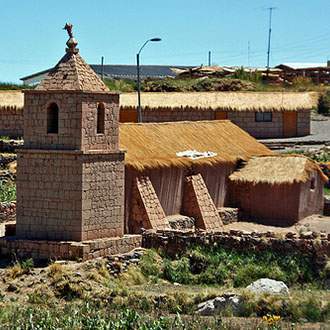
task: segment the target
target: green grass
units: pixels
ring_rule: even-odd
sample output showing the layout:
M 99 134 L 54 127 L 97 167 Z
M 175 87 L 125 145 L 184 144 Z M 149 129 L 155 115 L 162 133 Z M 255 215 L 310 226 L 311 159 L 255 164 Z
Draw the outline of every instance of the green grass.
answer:
M 243 287 L 260 278 L 265 277 L 283 281 L 288 285 L 294 285 L 310 283 L 322 284 L 322 274 L 316 268 L 312 259 L 301 255 L 293 251 L 289 252 L 283 258 L 282 254 L 269 251 L 242 251 L 230 250 L 219 247 L 208 248 L 206 247 L 196 247 L 183 255 L 174 259 L 164 255 L 162 259 L 154 252 L 149 252 L 142 258 L 141 269 L 144 275 L 161 278 L 169 281 L 184 284 L 227 285 L 238 287 Z
M 326 195 L 330 195 L 330 188 L 326 187 L 324 187 L 324 194 Z
M 105 79 L 104 82 L 108 87 L 111 91 L 128 92 L 132 92 L 136 90 L 136 82 L 132 80 L 126 79 L 122 80 L 118 79 Z
M 0 182 L 0 202 L 11 202 L 16 200 L 16 185 L 12 183 L 1 181 Z

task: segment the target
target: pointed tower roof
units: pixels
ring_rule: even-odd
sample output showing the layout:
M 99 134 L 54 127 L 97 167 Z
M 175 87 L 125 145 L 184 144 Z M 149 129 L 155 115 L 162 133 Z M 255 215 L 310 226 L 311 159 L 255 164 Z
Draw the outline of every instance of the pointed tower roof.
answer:
M 46 77 L 36 88 L 36 90 L 58 90 L 103 92 L 110 90 L 107 87 L 99 77 L 83 59 L 79 54 L 79 50 L 76 47 L 78 43 L 73 36 L 72 31 L 72 24 L 66 24 L 64 28 L 68 31 L 69 39 L 66 43 L 68 47 L 66 53 L 54 68 L 50 70 L 50 71 Z

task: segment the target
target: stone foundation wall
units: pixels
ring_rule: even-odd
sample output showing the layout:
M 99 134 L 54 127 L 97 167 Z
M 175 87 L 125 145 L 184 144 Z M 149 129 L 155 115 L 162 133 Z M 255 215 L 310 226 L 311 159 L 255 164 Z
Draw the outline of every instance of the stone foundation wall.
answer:
M 121 238 L 109 238 L 90 241 L 78 242 L 73 242 L 67 241 L 65 242 L 37 240 L 21 240 L 14 237 L 0 237 L 0 256 L 4 257 L 33 258 L 37 260 L 54 260 L 58 259 L 73 260 L 85 260 L 112 255 L 120 254 L 128 252 L 136 248 L 141 247 L 142 241 L 142 237 L 139 235 L 126 235 Z
M 0 203 L 0 223 L 3 222 L 14 220 L 15 220 L 16 216 L 16 202 L 10 202 L 6 203 Z
M 15 138 L 18 137 L 22 137 L 23 135 L 24 127 L 23 129 L 24 123 L 23 110 L 22 108 L 10 107 L 0 107 L 0 136 L 7 136 Z

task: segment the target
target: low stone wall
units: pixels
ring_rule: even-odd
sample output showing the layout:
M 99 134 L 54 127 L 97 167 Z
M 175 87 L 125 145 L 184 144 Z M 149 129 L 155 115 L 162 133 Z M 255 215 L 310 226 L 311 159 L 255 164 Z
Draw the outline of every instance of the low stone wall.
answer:
M 232 230 L 228 232 L 211 233 L 203 232 L 175 232 L 168 231 L 148 232 L 144 233 L 142 244 L 143 248 L 151 248 L 165 250 L 167 254 L 174 256 L 183 253 L 193 246 L 222 246 L 229 249 L 245 251 L 249 250 L 254 251 L 264 251 L 269 250 L 283 253 L 283 256 L 291 252 L 298 252 L 305 256 L 311 257 L 316 266 L 320 265 L 324 266 L 327 260 L 327 256 L 330 256 L 330 233 L 329 235 L 310 232 L 300 235 L 293 233 L 288 233 L 283 237 L 279 237 L 274 233 L 270 232 L 266 233 L 248 233 Z
M 107 238 L 81 242 L 57 241 L 25 240 L 17 239 L 14 237 L 0 237 L 0 256 L 24 258 L 31 258 L 38 260 L 62 259 L 71 260 L 85 260 L 112 255 L 120 254 L 128 252 L 136 248 L 141 247 L 142 241 L 142 237 L 139 235 L 126 235 L 121 238 Z
M 23 110 L 22 108 L 12 107 L 0 107 L 0 136 L 20 137 L 23 136 L 23 123 L 24 119 L 23 114 Z

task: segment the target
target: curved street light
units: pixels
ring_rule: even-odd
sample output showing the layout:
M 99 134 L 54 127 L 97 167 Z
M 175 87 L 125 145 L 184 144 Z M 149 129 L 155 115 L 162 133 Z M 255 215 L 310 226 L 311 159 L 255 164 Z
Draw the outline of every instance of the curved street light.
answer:
M 140 54 L 143 48 L 150 42 L 160 42 L 161 40 L 161 38 L 155 37 L 157 38 L 152 38 L 147 40 L 141 47 L 139 51 L 136 56 L 137 64 L 137 81 L 138 99 L 138 105 L 137 109 L 138 115 L 138 122 L 142 122 L 142 118 L 141 101 L 141 91 L 140 72 Z

